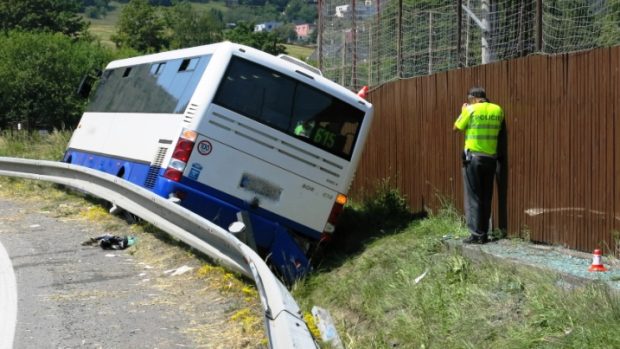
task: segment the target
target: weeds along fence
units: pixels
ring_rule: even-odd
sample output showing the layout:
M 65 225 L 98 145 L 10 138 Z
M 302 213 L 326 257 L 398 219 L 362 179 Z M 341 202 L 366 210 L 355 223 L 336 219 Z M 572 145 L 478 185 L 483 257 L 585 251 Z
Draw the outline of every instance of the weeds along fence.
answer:
M 374 86 L 397 79 L 425 75 L 462 67 L 466 67 L 525 56 L 532 53 L 556 54 L 616 45 L 620 44 L 620 0 L 585 0 L 399 0 L 318 0 L 318 59 L 320 67 L 327 77 L 356 91 L 363 85 Z
M 530 238 L 535 241 L 562 245 L 586 251 L 602 246 L 608 252 L 620 253 L 617 232 L 620 228 L 620 104 L 620 46 L 552 56 L 540 55 L 449 71 L 411 79 L 394 81 L 370 91 L 369 100 L 375 105 L 375 118 L 352 190 L 354 197 L 370 191 L 381 179 L 388 178 L 404 193 L 413 211 L 440 208 L 443 199 L 453 202 L 462 210 L 463 192 L 460 155 L 464 141 L 462 135 L 451 130 L 469 88 L 475 85 L 484 86 L 490 99 L 504 107 L 507 123 L 507 159 L 504 167 L 505 183 L 505 209 L 498 210 L 498 191 L 494 196 L 494 226 L 500 224 L 507 228 L 509 235 Z

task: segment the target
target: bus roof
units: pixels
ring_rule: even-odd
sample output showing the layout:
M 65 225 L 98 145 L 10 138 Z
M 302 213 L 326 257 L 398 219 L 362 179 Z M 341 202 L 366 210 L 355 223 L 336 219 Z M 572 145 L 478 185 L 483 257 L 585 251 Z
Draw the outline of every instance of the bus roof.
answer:
M 328 92 L 352 103 L 356 104 L 358 108 L 365 110 L 372 108 L 371 104 L 346 88 L 318 74 L 314 71 L 296 64 L 251 47 L 226 41 L 223 42 L 181 49 L 145 55 L 111 61 L 105 69 L 112 69 L 150 63 L 159 62 L 187 57 L 194 57 L 224 51 L 229 54 L 243 57 L 245 55 L 251 56 L 252 60 L 270 67 L 275 67 L 280 71 L 298 80 L 304 81 L 313 85 L 320 85 L 320 87 Z M 315 83 L 308 81 L 313 79 Z

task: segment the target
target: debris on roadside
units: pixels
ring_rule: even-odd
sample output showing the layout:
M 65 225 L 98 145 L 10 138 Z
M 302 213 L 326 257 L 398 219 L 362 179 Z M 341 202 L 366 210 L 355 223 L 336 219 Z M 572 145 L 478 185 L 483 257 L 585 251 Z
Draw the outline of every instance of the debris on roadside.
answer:
M 124 237 L 109 234 L 105 234 L 100 236 L 92 238 L 82 243 L 83 246 L 87 246 L 98 245 L 103 249 L 108 250 L 122 250 L 135 244 L 137 240 L 134 236 L 122 236 Z
M 175 269 L 172 269 L 164 271 L 164 274 L 171 274 L 168 276 L 176 276 L 181 275 L 185 273 L 194 269 L 193 267 L 190 267 L 186 265 L 184 265 L 180 267 Z
M 429 271 L 429 270 L 427 267 L 424 272 L 419 276 L 414 279 L 414 284 L 417 284 L 426 276 Z
M 340 338 L 337 332 L 334 322 L 329 313 L 326 309 L 317 306 L 313 306 L 311 312 L 315 319 L 315 323 L 321 334 L 321 340 L 330 344 L 332 348 L 339 349 L 343 349 L 344 347 Z

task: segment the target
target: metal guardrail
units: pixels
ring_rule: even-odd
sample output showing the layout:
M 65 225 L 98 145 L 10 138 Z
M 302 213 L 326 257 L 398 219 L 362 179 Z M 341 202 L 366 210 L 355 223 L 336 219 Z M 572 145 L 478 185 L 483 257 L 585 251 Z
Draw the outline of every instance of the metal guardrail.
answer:
M 238 240 L 235 236 L 208 220 L 143 188 L 117 177 L 85 167 L 50 161 L 0 157 L 0 175 L 48 181 L 76 188 L 106 200 L 131 212 L 199 251 L 208 255 L 217 263 L 250 277 L 255 281 L 264 312 L 265 325 L 270 348 L 275 349 L 314 348 L 318 347 L 302 317 L 299 307 L 284 285 L 276 278 L 262 259 L 256 252 Z

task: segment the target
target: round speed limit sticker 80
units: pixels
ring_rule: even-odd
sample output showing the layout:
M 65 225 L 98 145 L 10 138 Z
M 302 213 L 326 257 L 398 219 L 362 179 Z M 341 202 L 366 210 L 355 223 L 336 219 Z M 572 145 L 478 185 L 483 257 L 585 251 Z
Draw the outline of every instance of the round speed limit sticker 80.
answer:
M 198 152 L 202 155 L 205 156 L 210 154 L 212 150 L 212 144 L 207 140 L 203 140 L 199 142 L 197 148 Z

